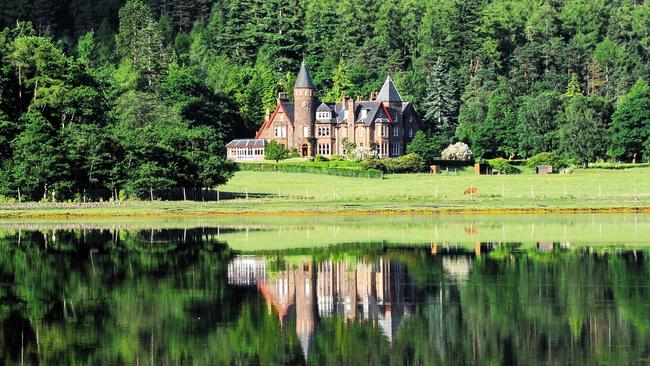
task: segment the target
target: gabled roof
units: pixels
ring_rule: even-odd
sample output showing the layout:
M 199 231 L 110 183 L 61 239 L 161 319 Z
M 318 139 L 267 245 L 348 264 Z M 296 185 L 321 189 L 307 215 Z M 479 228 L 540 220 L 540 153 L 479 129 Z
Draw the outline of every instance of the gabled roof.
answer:
M 321 103 L 321 105 L 317 108 L 317 112 L 332 112 L 332 109 L 325 103 Z
M 379 93 L 376 99 L 377 101 L 398 102 L 402 102 L 403 100 L 400 94 L 394 84 L 392 78 L 388 76 Z
M 305 88 L 314 89 L 314 85 L 313 83 L 309 72 L 304 61 L 303 61 L 295 83 L 294 88 Z
M 294 119 L 294 103 L 292 102 L 281 102 L 282 107 L 284 110 L 286 115 L 289 120 L 289 121 L 293 123 Z

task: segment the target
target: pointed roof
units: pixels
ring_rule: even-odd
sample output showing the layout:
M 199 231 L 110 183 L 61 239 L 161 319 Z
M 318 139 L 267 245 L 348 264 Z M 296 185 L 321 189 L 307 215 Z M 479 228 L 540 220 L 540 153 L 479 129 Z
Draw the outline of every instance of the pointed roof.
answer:
M 317 112 L 332 112 L 332 110 L 330 106 L 325 103 L 321 103 L 321 105 L 317 108 Z
M 309 72 L 304 61 L 303 61 L 301 65 L 299 73 L 298 73 L 294 88 L 305 88 L 314 89 L 314 85 L 313 83 Z
M 400 94 L 394 84 L 392 78 L 388 76 L 379 93 L 377 96 L 376 100 L 379 101 L 398 102 L 402 102 L 403 100 Z

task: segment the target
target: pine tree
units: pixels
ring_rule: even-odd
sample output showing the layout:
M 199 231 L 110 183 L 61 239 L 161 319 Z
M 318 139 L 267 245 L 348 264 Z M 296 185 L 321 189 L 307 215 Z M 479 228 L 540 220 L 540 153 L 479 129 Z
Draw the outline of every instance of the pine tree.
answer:
M 438 58 L 427 78 L 427 94 L 424 103 L 424 116 L 433 131 L 448 133 L 453 133 L 455 126 L 454 116 L 456 111 L 456 101 L 449 80 L 448 75 L 441 58 Z
M 332 76 L 333 86 L 327 93 L 323 99 L 328 102 L 335 102 L 340 100 L 344 94 L 347 94 L 352 84 L 349 77 L 347 73 L 347 65 L 344 60 L 340 60 L 339 64 L 335 70 Z
M 570 98 L 583 95 L 579 81 L 577 80 L 577 76 L 573 73 L 567 85 L 566 92 L 563 97 Z

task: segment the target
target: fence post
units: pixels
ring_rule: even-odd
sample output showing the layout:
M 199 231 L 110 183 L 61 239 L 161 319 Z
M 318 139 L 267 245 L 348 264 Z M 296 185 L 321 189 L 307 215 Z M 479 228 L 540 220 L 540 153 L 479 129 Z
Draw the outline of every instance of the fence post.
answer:
M 153 190 L 151 186 L 150 189 L 150 198 L 152 202 L 154 200 L 153 195 Z
M 20 188 L 18 188 L 18 202 L 21 203 L 21 195 Z
M 186 188 L 185 187 L 181 188 L 183 189 L 183 200 L 186 201 L 187 201 L 186 190 Z
M 218 189 L 216 191 L 217 202 L 221 201 L 220 200 L 220 193 Z

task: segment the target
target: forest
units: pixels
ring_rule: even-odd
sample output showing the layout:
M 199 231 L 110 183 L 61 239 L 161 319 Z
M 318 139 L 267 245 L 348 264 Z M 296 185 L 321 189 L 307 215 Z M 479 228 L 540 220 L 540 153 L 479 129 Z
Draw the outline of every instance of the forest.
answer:
M 426 133 L 417 137 L 429 155 L 436 155 L 449 144 L 460 140 L 469 144 L 477 158 L 525 159 L 542 152 L 554 152 L 581 165 L 601 160 L 639 162 L 650 159 L 650 1 L 630 0 L 285 0 L 106 0 L 102 1 L 6 0 L 0 4 L 0 86 L 0 195 L 27 200 L 74 198 L 84 189 L 109 189 L 121 197 L 145 196 L 149 187 L 212 187 L 226 181 L 237 167 L 225 159 L 224 143 L 234 137 L 251 136 L 261 123 L 266 110 L 274 108 L 278 91 L 290 91 L 301 60 L 308 63 L 319 95 L 326 101 L 339 100 L 343 95 L 367 97 L 378 88 L 389 73 L 405 99 L 413 101 L 426 123 Z

